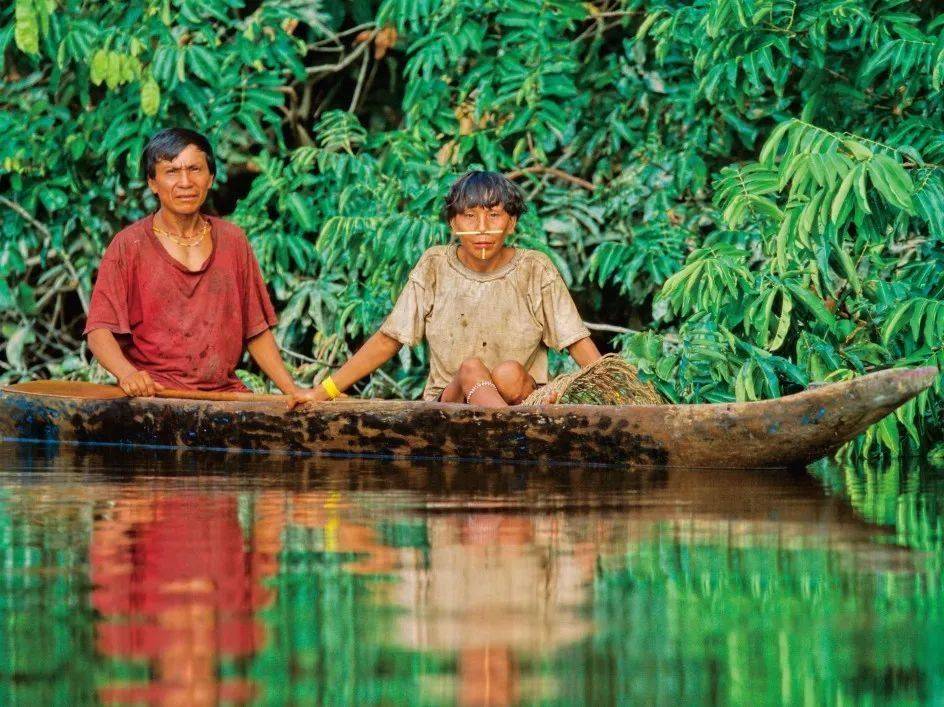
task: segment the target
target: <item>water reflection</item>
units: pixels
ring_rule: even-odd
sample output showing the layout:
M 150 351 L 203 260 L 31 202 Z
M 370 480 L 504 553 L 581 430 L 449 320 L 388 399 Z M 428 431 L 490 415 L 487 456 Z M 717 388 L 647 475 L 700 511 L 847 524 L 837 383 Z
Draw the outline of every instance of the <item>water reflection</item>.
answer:
M 0 703 L 284 703 L 370 704 L 649 703 L 653 702 L 831 704 L 941 701 L 944 697 L 944 590 L 941 575 L 944 480 L 917 465 L 855 466 L 819 465 L 812 473 L 658 470 L 566 470 L 191 454 L 100 452 L 0 446 L 0 621 Z
M 244 701 L 253 695 L 250 683 L 242 677 L 217 677 L 221 657 L 236 659 L 252 656 L 263 644 L 263 627 L 253 614 L 271 599 L 271 592 L 263 587 L 263 580 L 277 573 L 278 530 L 273 538 L 266 523 L 253 526 L 248 544 L 240 527 L 235 496 L 180 492 L 123 489 L 94 520 L 89 551 L 92 604 L 101 617 L 96 626 L 96 648 L 101 655 L 118 661 L 145 663 L 150 666 L 149 674 L 112 681 L 98 691 L 104 702 L 153 702 L 204 705 L 225 701 Z

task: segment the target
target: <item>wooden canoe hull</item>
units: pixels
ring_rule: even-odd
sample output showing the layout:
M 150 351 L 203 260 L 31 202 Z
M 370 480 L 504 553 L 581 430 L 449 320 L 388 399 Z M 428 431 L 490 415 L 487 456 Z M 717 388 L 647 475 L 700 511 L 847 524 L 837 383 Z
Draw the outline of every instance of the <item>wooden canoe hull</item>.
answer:
M 0 438 L 52 442 L 132 445 L 363 456 L 540 462 L 744 468 L 769 468 L 804 464 L 827 455 L 933 383 L 937 368 L 893 369 L 767 401 L 724 404 L 608 407 L 575 405 L 521 406 L 498 410 L 443 403 L 345 400 L 291 413 L 278 404 L 141 399 L 84 400 L 11 392 L 0 393 Z

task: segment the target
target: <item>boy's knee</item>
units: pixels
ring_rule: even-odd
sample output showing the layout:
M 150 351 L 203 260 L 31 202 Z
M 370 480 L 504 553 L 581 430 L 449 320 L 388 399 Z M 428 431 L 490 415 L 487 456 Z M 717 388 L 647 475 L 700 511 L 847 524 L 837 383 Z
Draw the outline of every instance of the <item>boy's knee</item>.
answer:
M 497 365 L 492 371 L 492 379 L 503 398 L 510 404 L 516 404 L 522 402 L 535 388 L 533 380 L 525 368 L 516 361 L 506 361 Z
M 475 357 L 471 357 L 462 361 L 459 367 L 458 372 L 460 379 L 467 380 L 476 377 L 476 381 L 484 377 L 489 376 L 489 370 L 481 359 Z
M 492 370 L 492 379 L 497 384 L 502 383 L 517 384 L 528 376 L 527 372 L 521 364 L 516 361 L 509 360 L 498 364 Z

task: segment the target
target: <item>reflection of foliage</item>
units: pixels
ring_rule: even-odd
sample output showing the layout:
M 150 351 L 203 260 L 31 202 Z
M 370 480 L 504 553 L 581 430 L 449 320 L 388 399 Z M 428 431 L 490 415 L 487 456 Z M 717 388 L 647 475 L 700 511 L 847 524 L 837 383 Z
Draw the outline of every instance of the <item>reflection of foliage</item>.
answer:
M 589 546 L 596 576 L 581 610 L 594 620 L 595 634 L 571 646 L 514 654 L 523 693 L 548 704 L 678 703 L 783 704 L 937 703 L 944 699 L 944 553 L 944 476 L 914 463 L 873 465 L 821 463 L 813 471 L 837 502 L 817 503 L 799 521 L 785 518 L 737 519 L 740 510 L 681 521 L 647 523 L 633 513 L 601 514 L 594 502 L 613 508 L 598 489 L 557 479 L 550 503 L 557 510 L 551 526 L 542 512 L 527 511 L 544 530 L 529 543 L 553 542 L 560 570 Z M 386 477 L 381 493 L 358 491 L 307 507 L 266 480 L 266 504 L 259 503 L 258 478 L 228 476 L 154 480 L 154 473 L 182 473 L 178 459 L 166 468 L 148 464 L 148 479 L 97 483 L 80 496 L 57 475 L 52 483 L 8 479 L 0 498 L 0 615 L 6 628 L 0 647 L 3 703 L 94 703 L 96 687 L 151 680 L 154 666 L 138 657 L 96 654 L 95 613 L 89 609 L 89 533 L 117 497 L 153 498 L 156 489 L 219 486 L 203 503 L 243 490 L 236 505 L 244 532 L 247 569 L 272 560 L 274 529 L 278 527 L 278 567 L 267 581 L 273 601 L 253 614 L 263 631 L 262 645 L 253 656 L 216 655 L 219 676 L 248 679 L 260 703 L 441 704 L 456 696 L 462 658 L 450 649 L 437 652 L 402 647 L 398 625 L 422 604 L 411 592 L 399 593 L 398 574 L 420 570 L 453 570 L 451 552 L 421 558 L 432 543 L 455 541 L 430 530 L 429 517 L 468 516 L 462 498 L 506 498 L 516 515 L 526 511 L 520 501 L 546 488 L 524 474 L 497 486 L 495 477 L 450 489 L 450 504 L 435 504 L 435 490 L 405 506 L 401 487 Z M 384 573 L 360 574 L 352 568 L 367 558 L 339 544 L 351 521 L 375 534 L 377 549 L 398 548 L 398 560 Z M 272 524 L 283 509 L 308 513 L 303 523 Z M 559 591 L 561 585 L 540 583 L 516 591 Z M 841 506 L 847 498 L 860 518 L 887 528 L 859 522 Z M 69 468 L 37 457 L 36 467 Z M 423 567 L 425 561 L 445 562 L 445 566 Z M 96 462 L 85 468 L 118 469 Z M 366 479 L 351 477 L 352 489 Z
M 423 699 L 423 678 L 452 671 L 450 661 L 390 646 L 389 635 L 395 628 L 396 614 L 380 606 L 373 596 L 376 585 L 390 580 L 384 577 L 354 574 L 344 566 L 357 558 L 354 554 L 325 551 L 321 533 L 300 527 L 290 527 L 286 532 L 279 572 L 268 584 L 276 591 L 276 602 L 260 614 L 268 628 L 265 648 L 253 659 L 250 672 L 260 691 L 258 702 L 262 704 L 306 703 L 315 704 L 438 704 L 434 697 Z
M 425 521 L 419 519 L 413 520 L 400 519 L 396 521 L 384 522 L 379 525 L 378 531 L 384 545 L 396 548 L 411 548 L 427 554 L 430 546 L 429 530 Z
M 0 704 L 90 704 L 95 702 L 94 638 L 93 615 L 83 595 L 88 583 L 81 573 L 75 571 L 77 564 L 83 564 L 87 547 L 80 522 L 62 518 L 45 518 L 41 525 L 12 511 L 18 505 L 4 490 L 0 502 L 0 554 L 3 558 L 3 569 L 0 573 L 0 621 L 4 627 L 0 641 Z
M 944 595 L 944 476 L 913 462 L 896 461 L 879 466 L 859 459 L 856 463 L 821 462 L 812 470 L 832 492 L 848 500 L 863 520 L 892 527 L 880 544 L 881 529 L 861 533 L 859 552 L 835 538 L 836 547 L 824 547 L 822 536 L 793 534 L 787 524 L 752 536 L 715 523 L 656 527 L 624 556 L 601 561 L 595 584 L 594 610 L 599 632 L 591 641 L 560 653 L 555 671 L 567 689 L 561 702 L 628 703 L 697 703 L 711 695 L 711 701 L 729 704 L 795 704 L 924 703 L 944 700 L 943 613 L 937 604 Z M 619 679 L 602 680 L 594 667 L 605 663 Z
M 726 704 L 843 704 L 932 701 L 942 698 L 942 618 L 939 611 L 925 621 L 914 621 L 943 590 L 938 562 L 919 574 L 919 581 L 909 572 L 898 575 L 858 563 L 843 551 L 804 546 L 805 539 L 774 536 L 737 539 L 737 546 L 699 538 L 699 529 L 682 527 L 657 529 L 624 558 L 602 564 L 595 586 L 595 612 L 599 633 L 588 645 L 561 653 L 557 673 L 568 690 L 564 702 L 577 699 L 592 703 L 697 703 L 712 695 L 711 701 Z M 608 660 L 616 680 L 602 680 L 590 667 Z
M 861 516 L 871 522 L 895 527 L 898 542 L 913 548 L 933 552 L 938 563 L 943 559 L 944 551 L 944 479 L 939 470 L 923 469 L 915 459 L 892 459 L 883 464 L 872 463 L 866 459 L 860 459 L 855 463 L 820 462 L 813 467 L 814 473 L 838 494 L 844 497 Z
M 760 398 L 794 390 L 812 380 L 843 378 L 875 367 L 941 362 L 944 330 L 944 182 L 942 20 L 933 3 L 704 0 L 693 3 L 604 0 L 595 3 L 449 0 L 367 0 L 351 3 L 137 0 L 119 4 L 18 0 L 0 9 L 0 128 L 7 137 L 0 148 L 4 378 L 49 373 L 87 375 L 75 332 L 101 249 L 117 227 L 152 207 L 132 164 L 146 136 L 160 124 L 185 123 L 210 132 L 219 148 L 238 222 L 247 228 L 285 315 L 279 334 L 312 376 L 336 362 L 376 327 L 421 249 L 447 237 L 436 217 L 442 194 L 455 173 L 475 164 L 504 171 L 523 184 L 535 208 L 521 223 L 518 243 L 547 250 L 578 294 L 588 320 L 628 316 L 659 332 L 615 341 L 671 398 L 686 401 Z M 937 395 L 925 397 L 870 432 L 869 442 L 896 451 L 937 429 Z M 408 393 L 419 384 L 424 357 L 406 353 L 370 391 Z

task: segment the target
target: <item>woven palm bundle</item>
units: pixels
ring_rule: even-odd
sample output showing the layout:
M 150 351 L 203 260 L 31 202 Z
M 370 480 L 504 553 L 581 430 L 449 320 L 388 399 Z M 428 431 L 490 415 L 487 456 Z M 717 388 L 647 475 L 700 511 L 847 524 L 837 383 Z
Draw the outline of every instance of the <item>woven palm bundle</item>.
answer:
M 557 402 L 563 404 L 624 405 L 636 405 L 661 404 L 665 402 L 651 383 L 640 381 L 636 368 L 628 363 L 619 355 L 610 353 L 605 355 L 595 362 L 576 372 L 560 376 L 534 392 L 524 401 L 524 405 L 547 404 L 557 393 Z

